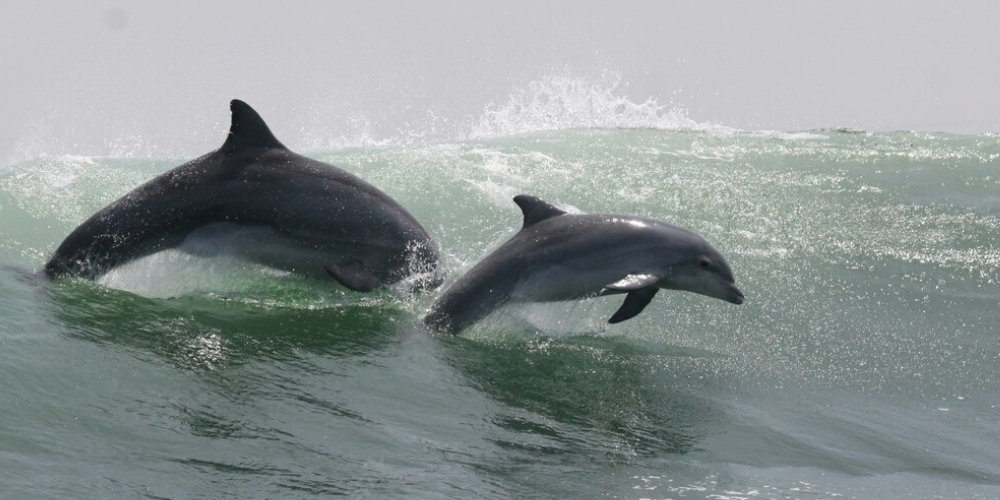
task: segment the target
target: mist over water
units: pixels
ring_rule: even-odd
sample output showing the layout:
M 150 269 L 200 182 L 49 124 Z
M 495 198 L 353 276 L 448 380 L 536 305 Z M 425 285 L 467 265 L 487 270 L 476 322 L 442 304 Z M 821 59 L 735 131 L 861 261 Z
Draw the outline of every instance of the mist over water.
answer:
M 185 0 L 167 5 L 142 5 L 103 0 L 80 5 L 10 4 L 0 18 L 0 63 L 9 77 L 0 84 L 0 157 L 14 161 L 49 155 L 188 157 L 213 148 L 226 123 L 225 102 L 239 97 L 263 111 L 288 145 L 298 149 L 345 145 L 367 140 L 452 139 L 475 127 L 487 106 L 501 107 L 513 94 L 530 98 L 532 84 L 560 74 L 592 84 L 602 79 L 618 80 L 615 94 L 641 106 L 648 98 L 671 111 L 685 109 L 691 120 L 747 130 L 802 130 L 843 126 L 864 130 L 924 130 L 974 134 L 1000 130 L 1000 105 L 991 97 L 1000 83 L 1000 72 L 980 62 L 989 59 L 997 36 L 988 22 L 999 12 L 992 4 L 964 0 L 945 5 L 929 2 L 842 3 L 821 6 L 771 0 L 762 5 L 686 4 L 634 1 L 621 4 L 562 2 L 477 5 L 448 0 L 418 6 L 389 3 L 335 4 L 309 0 L 290 5 L 261 1 L 204 3 Z

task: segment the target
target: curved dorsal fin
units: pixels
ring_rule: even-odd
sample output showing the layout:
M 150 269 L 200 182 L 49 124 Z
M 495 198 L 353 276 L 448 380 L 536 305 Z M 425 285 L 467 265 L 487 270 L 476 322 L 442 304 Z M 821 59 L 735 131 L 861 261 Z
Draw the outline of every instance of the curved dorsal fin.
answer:
M 230 104 L 232 119 L 229 134 L 221 149 L 226 152 L 249 148 L 286 148 L 274 136 L 258 113 L 246 103 L 235 98 Z
M 537 197 L 522 194 L 514 197 L 513 200 L 521 209 L 524 217 L 523 229 L 550 218 L 566 214 L 567 213 Z

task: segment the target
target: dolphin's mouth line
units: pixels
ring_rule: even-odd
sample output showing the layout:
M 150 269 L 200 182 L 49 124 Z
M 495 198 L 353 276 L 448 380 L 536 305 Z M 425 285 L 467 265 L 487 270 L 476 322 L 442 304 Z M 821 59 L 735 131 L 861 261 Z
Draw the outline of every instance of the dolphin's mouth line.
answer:
M 745 295 L 743 293 L 733 282 L 729 282 L 724 280 L 719 276 L 715 274 L 715 277 L 722 285 L 730 290 L 733 294 L 731 297 L 726 299 L 732 303 L 738 305 L 743 303 L 745 299 Z

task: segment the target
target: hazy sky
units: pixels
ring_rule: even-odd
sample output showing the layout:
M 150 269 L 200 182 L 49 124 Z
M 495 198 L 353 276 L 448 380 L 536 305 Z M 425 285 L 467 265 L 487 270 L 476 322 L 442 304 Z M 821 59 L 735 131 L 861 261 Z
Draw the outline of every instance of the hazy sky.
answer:
M 608 73 L 620 75 L 618 92 L 639 103 L 653 97 L 660 105 L 684 107 L 692 120 L 749 129 L 792 130 L 846 126 L 871 130 L 908 129 L 970 133 L 1000 130 L 1000 1 L 762 1 L 702 2 L 640 1 L 478 2 L 197 1 L 141 2 L 121 0 L 67 1 L 0 0 L 0 159 L 46 154 L 104 154 L 118 150 L 183 156 L 205 152 L 220 145 L 229 120 L 227 102 L 236 96 L 253 104 L 290 147 L 319 136 L 352 135 L 363 129 L 376 137 L 454 127 L 480 116 L 486 104 L 503 102 L 514 88 L 559 72 L 595 82 Z

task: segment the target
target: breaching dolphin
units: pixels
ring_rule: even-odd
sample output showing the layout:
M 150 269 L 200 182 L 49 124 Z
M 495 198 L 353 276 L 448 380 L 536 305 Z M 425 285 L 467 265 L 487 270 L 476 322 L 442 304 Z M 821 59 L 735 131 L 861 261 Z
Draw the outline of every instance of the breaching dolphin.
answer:
M 221 245 L 201 244 L 212 252 L 225 253 L 298 274 L 332 276 L 349 289 L 366 292 L 418 273 L 432 276 L 438 264 L 438 249 L 423 227 L 403 206 L 369 183 L 337 167 L 293 153 L 278 141 L 255 110 L 239 99 L 230 102 L 232 120 L 228 138 L 219 149 L 173 169 L 145 183 L 87 219 L 65 239 L 43 269 L 48 277 L 74 276 L 95 279 L 121 264 L 170 248 L 186 249 L 185 241 L 204 235 L 206 241 L 223 241 Z
M 513 201 L 522 209 L 524 220 L 522 229 L 458 280 L 435 301 L 423 321 L 430 329 L 456 334 L 508 302 L 534 302 L 561 301 L 614 294 L 627 294 L 623 303 L 610 319 L 609 323 L 618 323 L 638 315 L 651 301 L 659 289 L 684 290 L 717 298 L 736 304 L 743 303 L 744 295 L 735 285 L 731 269 L 725 258 L 703 238 L 685 229 L 656 220 L 631 216 L 602 214 L 569 214 L 536 197 L 518 194 Z

